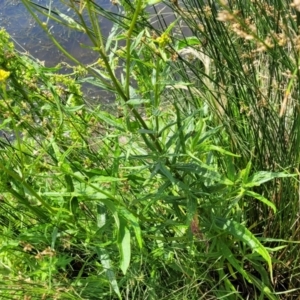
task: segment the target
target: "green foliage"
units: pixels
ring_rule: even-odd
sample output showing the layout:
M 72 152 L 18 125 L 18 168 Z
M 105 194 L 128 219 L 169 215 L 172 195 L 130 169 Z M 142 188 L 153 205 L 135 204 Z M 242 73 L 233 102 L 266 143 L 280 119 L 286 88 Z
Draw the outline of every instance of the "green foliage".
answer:
M 299 281 L 296 275 L 288 286 L 280 275 L 280 265 L 291 276 L 294 269 L 287 264 L 289 259 L 297 262 L 297 233 L 295 216 L 296 198 L 288 199 L 298 187 L 294 176 L 298 155 L 293 148 L 297 143 L 297 111 L 288 110 L 276 115 L 282 89 L 270 89 L 281 77 L 277 73 L 285 63 L 293 73 L 296 63 L 283 61 L 272 67 L 283 46 L 270 47 L 267 43 L 268 29 L 277 23 L 258 14 L 264 7 L 235 3 L 222 4 L 218 9 L 214 4 L 195 2 L 173 3 L 173 8 L 193 33 L 194 37 L 178 39 L 176 32 L 180 24 L 180 18 L 159 30 L 150 24 L 145 8 L 154 2 L 121 2 L 119 14 L 109 13 L 91 1 L 69 2 L 74 17 L 22 0 L 26 7 L 45 30 L 57 47 L 76 63 L 75 67 L 68 66 L 68 74 L 60 75 L 61 66 L 49 68 L 26 56 L 16 52 L 5 31 L 0 31 L 0 68 L 4 73 L 0 92 L 2 117 L 0 127 L 5 136 L 0 141 L 1 225 L 1 297 L 49 299 L 248 299 L 280 299 L 280 286 L 293 294 Z M 40 12 L 72 29 L 85 32 L 91 41 L 91 48 L 100 58 L 86 66 L 67 53 L 38 18 Z M 100 87 L 115 97 L 117 112 L 104 111 L 101 106 L 88 106 L 81 91 L 81 84 L 87 82 Z M 110 36 L 104 38 L 98 22 L 99 15 L 110 18 L 114 23 Z M 261 23 L 255 32 L 246 16 L 252 12 Z M 291 142 L 286 145 L 280 130 L 284 124 L 284 132 L 292 135 Z M 290 94 L 294 88 L 294 80 L 284 80 Z M 268 96 L 270 102 L 265 110 L 259 102 Z

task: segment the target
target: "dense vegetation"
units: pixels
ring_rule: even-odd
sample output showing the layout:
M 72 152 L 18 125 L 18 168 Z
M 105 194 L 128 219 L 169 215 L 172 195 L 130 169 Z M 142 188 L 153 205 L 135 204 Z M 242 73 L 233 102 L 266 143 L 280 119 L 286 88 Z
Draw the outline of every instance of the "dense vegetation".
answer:
M 143 0 L 114 2 L 117 12 L 108 12 L 91 0 L 64 0 L 70 15 L 22 0 L 27 9 L 71 63 L 49 68 L 25 54 L 18 53 L 4 29 L 0 30 L 0 131 L 0 186 L 1 192 L 0 299 L 298 299 L 300 282 L 299 271 L 299 144 L 300 40 L 299 33 L 300 19 L 296 2 L 255 0 L 231 1 L 189 0 L 160 3 Z M 89 36 L 90 45 L 82 45 L 94 51 L 99 59 L 86 66 L 67 52 L 50 33 L 47 22 L 49 18 Z M 108 110 L 87 101 L 80 88 L 86 83 L 98 86 L 115 100 L 115 106 Z M 113 27 L 108 37 L 103 37 L 98 17 L 111 19 Z M 67 75 L 61 73 L 61 68 L 68 69 Z

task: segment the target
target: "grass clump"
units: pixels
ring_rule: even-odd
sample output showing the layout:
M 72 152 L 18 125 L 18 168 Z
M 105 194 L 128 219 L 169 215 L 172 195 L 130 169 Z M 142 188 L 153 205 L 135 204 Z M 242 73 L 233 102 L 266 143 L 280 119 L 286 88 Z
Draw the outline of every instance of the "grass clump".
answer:
M 295 102 L 286 102 L 286 109 L 278 110 L 288 96 L 297 92 L 296 50 L 288 42 L 279 44 L 283 37 L 277 32 L 278 39 L 269 40 L 279 21 L 285 21 L 291 35 L 296 25 L 290 6 L 268 5 L 277 13 L 271 16 L 262 3 L 216 3 L 190 1 L 171 4 L 176 20 L 168 24 L 158 15 L 159 28 L 152 26 L 146 11 L 147 5 L 141 1 L 120 3 L 120 14 L 110 13 L 91 1 L 65 2 L 76 16 L 72 19 L 56 10 L 52 11 L 24 0 L 24 4 L 44 29 L 57 47 L 76 63 L 65 75 L 60 74 L 61 66 L 49 68 L 26 56 L 16 53 L 4 29 L 0 33 L 1 58 L 1 129 L 4 135 L 1 141 L 1 227 L 4 233 L 1 239 L 1 297 L 49 299 L 293 299 L 297 292 L 297 224 L 296 211 L 298 186 L 294 174 L 297 170 L 297 111 Z M 38 18 L 37 13 L 41 13 L 75 30 L 83 31 L 90 37 L 91 47 L 100 59 L 86 66 L 67 53 Z M 96 105 L 88 105 L 81 91 L 83 82 L 99 86 L 116 98 L 116 111 L 109 112 Z M 104 39 L 98 21 L 99 16 L 107 17 L 114 22 L 110 35 Z M 193 35 L 188 38 L 177 34 L 183 23 Z M 292 76 L 281 81 L 282 69 L 288 67 Z M 280 62 L 275 59 L 289 51 Z M 290 11 L 290 19 L 282 18 Z M 283 139 L 287 133 L 291 139 Z

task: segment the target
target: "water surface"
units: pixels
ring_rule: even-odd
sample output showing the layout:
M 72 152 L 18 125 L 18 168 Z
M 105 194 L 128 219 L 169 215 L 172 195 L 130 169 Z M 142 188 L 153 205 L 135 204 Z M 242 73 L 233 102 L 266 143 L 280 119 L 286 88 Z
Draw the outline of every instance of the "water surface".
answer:
M 60 53 L 52 43 L 42 28 L 36 23 L 34 19 L 24 6 L 20 0 L 0 0 L 0 27 L 4 27 L 18 45 L 18 48 L 28 52 L 33 56 L 40 60 L 45 61 L 46 65 L 52 66 L 65 59 L 64 55 Z M 61 44 L 73 55 L 80 59 L 84 62 L 90 60 L 92 52 L 81 47 L 79 43 L 88 44 L 88 40 L 85 34 L 77 31 L 68 29 L 41 15 L 40 19 L 47 22 L 49 30 Z M 72 16 L 72 11 L 58 0 L 36 0 L 35 3 L 46 7 L 50 6 L 53 10 L 57 10 L 70 16 Z M 102 19 L 100 24 L 104 34 L 107 34 L 111 26 L 107 20 Z M 99 0 L 95 3 L 106 9 L 112 9 L 112 4 L 107 0 Z
M 0 0 L 0 27 L 4 27 L 11 36 L 18 50 L 29 54 L 42 62 L 47 66 L 54 66 L 61 62 L 66 61 L 72 64 L 56 47 L 47 35 L 45 31 L 39 26 L 30 13 L 24 6 L 20 0 Z M 93 62 L 97 59 L 97 55 L 86 47 L 82 47 L 82 45 L 91 45 L 88 37 L 84 33 L 64 27 L 58 24 L 45 16 L 40 15 L 40 20 L 47 22 L 47 26 L 52 34 L 65 49 L 72 55 L 83 63 L 88 64 Z M 59 0 L 36 0 L 35 3 L 46 7 L 50 6 L 53 10 L 61 12 L 72 17 L 72 11 Z M 100 97 L 101 92 L 96 88 L 85 85 L 84 89 L 86 96 L 95 101 L 99 98 L 103 102 L 110 102 L 109 97 Z M 100 19 L 101 29 L 104 35 L 108 35 L 111 25 L 109 21 L 105 19 Z M 95 2 L 102 7 L 109 10 L 114 9 L 109 0 L 96 0 Z
M 54 66 L 61 62 L 66 61 L 71 63 L 56 47 L 41 27 L 36 23 L 34 19 L 24 6 L 20 0 L 0 0 L 0 27 L 4 27 L 14 40 L 17 49 L 27 53 L 43 62 L 47 66 Z M 88 49 L 90 42 L 86 34 L 78 31 L 67 28 L 58 24 L 45 16 L 40 15 L 40 20 L 47 23 L 47 27 L 60 44 L 72 55 L 83 63 L 88 64 L 95 62 L 98 58 L 96 53 Z M 149 7 L 150 14 L 155 16 L 149 19 L 156 28 L 163 19 L 165 26 L 174 20 L 174 16 L 165 5 L 158 5 L 156 12 Z M 94 86 L 84 85 L 84 91 L 87 98 L 97 103 L 99 102 L 104 103 L 111 102 L 112 97 L 95 87 Z M 59 0 L 36 0 L 33 2 L 45 7 L 51 7 L 52 10 L 61 12 L 71 17 L 74 12 Z M 113 25 L 107 20 L 103 18 L 99 20 L 102 32 L 104 36 L 108 36 L 110 30 Z M 94 2 L 103 8 L 111 11 L 116 10 L 115 6 L 108 0 L 94 0 Z M 159 19 L 154 15 L 159 14 Z

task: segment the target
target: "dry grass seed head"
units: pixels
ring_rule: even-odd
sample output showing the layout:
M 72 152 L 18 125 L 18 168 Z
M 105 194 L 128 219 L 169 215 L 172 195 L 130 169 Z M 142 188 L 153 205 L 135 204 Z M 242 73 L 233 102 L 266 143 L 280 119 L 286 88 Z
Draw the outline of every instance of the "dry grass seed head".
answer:
M 295 8 L 297 11 L 300 11 L 300 0 L 294 0 L 292 4 L 291 3 L 291 7 Z

